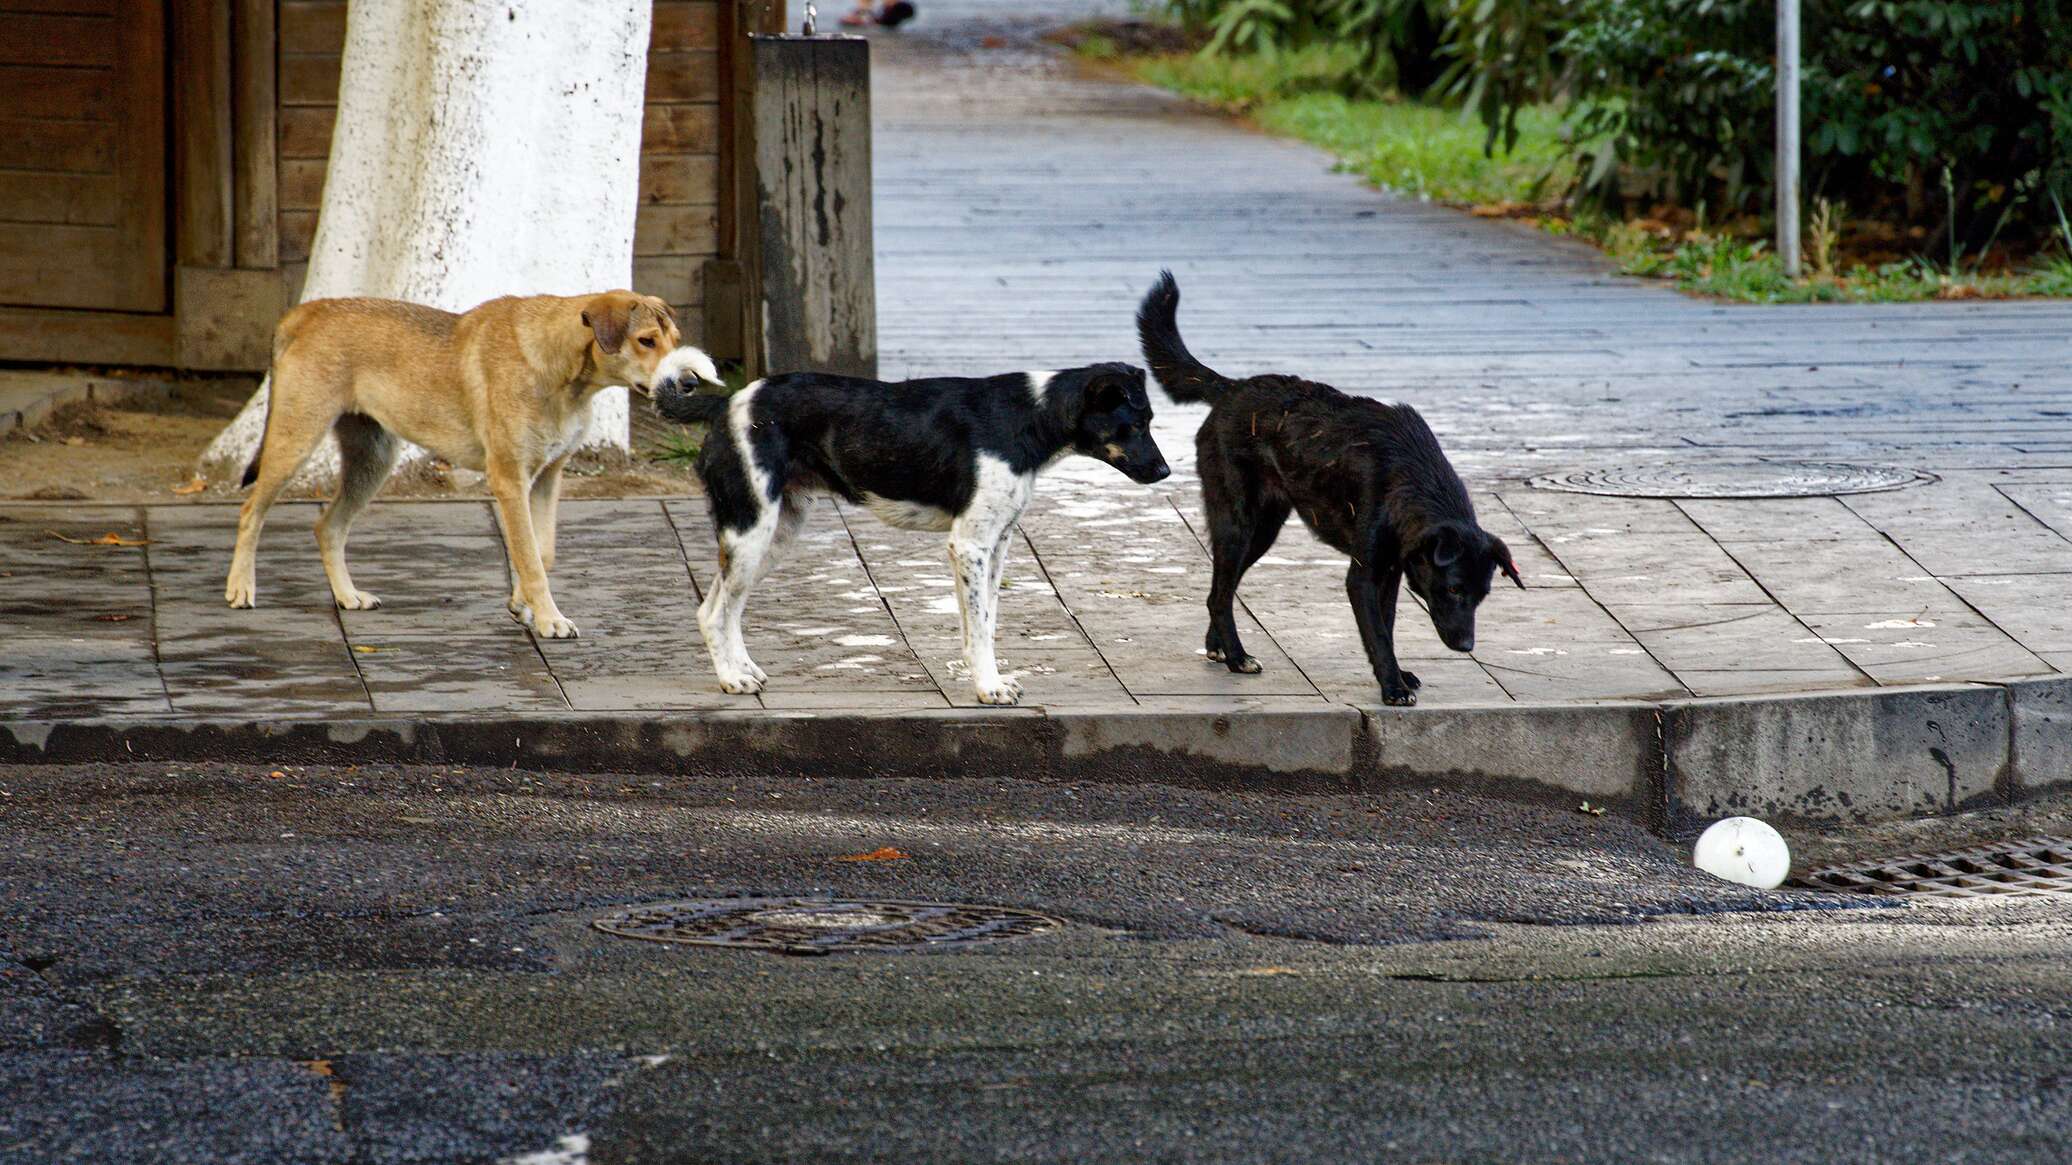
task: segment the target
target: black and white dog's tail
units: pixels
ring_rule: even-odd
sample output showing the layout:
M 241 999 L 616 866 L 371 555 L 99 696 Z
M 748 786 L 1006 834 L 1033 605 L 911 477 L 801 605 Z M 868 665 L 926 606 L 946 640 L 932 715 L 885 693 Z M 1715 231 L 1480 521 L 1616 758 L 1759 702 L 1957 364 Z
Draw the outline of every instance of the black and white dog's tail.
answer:
M 1166 269 L 1142 302 L 1137 314 L 1138 331 L 1144 357 L 1154 376 L 1167 395 L 1177 402 L 1213 401 L 1228 383 L 1225 377 L 1202 364 L 1189 352 L 1178 330 L 1176 316 L 1181 294 L 1172 273 Z
M 711 424 L 725 417 L 731 397 L 723 394 L 688 391 L 674 383 L 657 387 L 654 400 L 658 411 L 667 420 L 685 424 L 696 423 Z

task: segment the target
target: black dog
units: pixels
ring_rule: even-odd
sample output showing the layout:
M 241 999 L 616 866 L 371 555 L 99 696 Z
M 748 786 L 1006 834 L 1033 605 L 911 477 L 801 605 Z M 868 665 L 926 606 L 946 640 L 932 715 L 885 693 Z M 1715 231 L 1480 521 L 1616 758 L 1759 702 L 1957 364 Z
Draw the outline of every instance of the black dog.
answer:
M 1419 413 L 1406 406 L 1349 396 L 1331 387 L 1281 374 L 1231 381 L 1192 358 L 1175 324 L 1180 290 L 1168 271 L 1139 307 L 1138 326 L 1144 355 L 1161 387 L 1177 402 L 1209 401 L 1213 409 L 1197 434 L 1198 462 L 1214 565 L 1206 643 L 1208 655 L 1236 672 L 1257 673 L 1261 666 L 1241 646 L 1231 606 L 1243 573 L 1269 550 L 1292 510 L 1321 539 L 1351 558 L 1345 587 L 1386 704 L 1413 705 L 1420 680 L 1399 667 L 1392 642 L 1399 585 L 1404 579 L 1425 603 L 1440 638 L 1455 651 L 1473 650 L 1475 613 L 1497 570 L 1524 587 L 1506 544 L 1480 527 L 1465 488 Z
M 798 531 L 814 493 L 831 492 L 898 528 L 947 532 L 962 621 L 964 656 L 981 703 L 1012 704 L 1020 698 L 1019 684 L 999 674 L 993 644 L 999 582 L 1014 524 L 1030 500 L 1037 474 L 1068 453 L 1095 457 L 1148 485 L 1171 472 L 1149 430 L 1152 416 L 1141 368 L 1111 362 L 1058 372 L 1015 373 L 983 379 L 937 378 L 894 383 L 811 373 L 785 375 L 753 383 L 731 396 L 693 395 L 678 378 L 656 383 L 659 412 L 673 420 L 714 425 L 695 465 L 707 492 L 719 538 L 720 577 L 700 605 L 699 619 L 716 670 L 727 692 L 755 693 L 768 679 L 747 655 L 740 621 L 748 594 Z

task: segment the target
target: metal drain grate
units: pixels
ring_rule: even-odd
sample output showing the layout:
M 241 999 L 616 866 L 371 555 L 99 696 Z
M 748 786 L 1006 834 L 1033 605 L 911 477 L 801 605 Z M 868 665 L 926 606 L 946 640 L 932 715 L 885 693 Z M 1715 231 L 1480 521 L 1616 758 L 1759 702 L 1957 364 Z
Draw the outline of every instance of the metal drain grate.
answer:
M 1569 471 L 1536 476 L 1528 483 L 1535 488 L 1612 496 L 1654 498 L 1784 498 L 1831 496 L 1891 490 L 1937 479 L 1931 474 L 1904 468 L 1836 462 L 1779 461 L 1755 462 L 1658 464 Z
M 882 950 L 967 944 L 1031 936 L 1060 928 L 1061 921 L 1035 912 L 985 905 L 883 900 L 835 900 L 810 898 L 754 897 L 682 901 L 631 908 L 595 920 L 596 929 L 622 937 L 698 945 L 757 948 L 807 955 L 848 950 Z
M 1833 891 L 1966 899 L 2029 896 L 2072 897 L 2072 839 L 2045 837 L 1932 855 L 1913 855 L 1811 871 L 1792 881 L 1792 886 Z

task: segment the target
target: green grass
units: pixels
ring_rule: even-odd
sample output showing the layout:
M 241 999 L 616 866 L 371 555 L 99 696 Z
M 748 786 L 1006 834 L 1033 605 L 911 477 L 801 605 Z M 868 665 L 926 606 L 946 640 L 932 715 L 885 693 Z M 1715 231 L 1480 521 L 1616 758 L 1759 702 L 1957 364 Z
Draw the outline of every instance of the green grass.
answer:
M 1354 60 L 1354 54 L 1341 46 L 1317 46 L 1272 55 L 1206 56 L 1194 53 L 1147 57 L 1134 62 L 1137 73 L 1151 83 L 1198 101 L 1239 113 L 1248 113 L 1263 104 L 1307 93 L 1335 90 Z
M 1336 90 L 1351 55 L 1334 46 L 1261 57 L 1156 57 L 1142 61 L 1137 70 L 1146 80 L 1198 101 L 1250 116 L 1262 128 L 1312 143 L 1337 155 L 1344 168 L 1383 188 L 1414 197 L 1468 205 L 1534 201 L 1550 175 L 1554 189 L 1566 185 L 1568 174 L 1561 166 L 1560 118 L 1553 109 L 1534 109 L 1521 116 L 1517 149 L 1484 156 L 1485 130 L 1474 115 L 1416 102 L 1348 98 Z
M 701 442 L 686 434 L 672 431 L 665 434 L 647 451 L 648 459 L 660 463 L 687 466 L 694 464 L 701 449 Z
M 1341 82 L 1353 59 L 1343 46 L 1320 46 L 1272 55 L 1220 57 L 1186 54 L 1123 58 L 1141 79 L 1196 101 L 1249 117 L 1263 129 L 1311 143 L 1336 155 L 1342 167 L 1377 186 L 1409 196 L 1466 206 L 1537 204 L 1571 185 L 1561 112 L 1550 105 L 1522 113 L 1516 150 L 1484 155 L 1485 129 L 1474 115 L 1414 101 L 1347 98 Z M 1945 298 L 2072 297 L 2072 223 L 2065 227 L 2065 245 L 2026 271 L 1990 275 L 1922 258 L 1790 279 L 1764 241 L 1697 230 L 1680 239 L 1664 239 L 1634 224 L 1548 207 L 1538 220 L 1549 231 L 1582 239 L 1607 251 L 1628 275 L 1669 279 L 1688 293 L 1753 303 L 1900 302 Z M 1078 48 L 1083 55 L 1105 60 L 1117 58 L 1118 45 L 1091 35 Z
M 1086 59 L 1099 61 L 1112 60 L 1120 55 L 1119 46 L 1107 36 L 1097 33 L 1089 33 L 1073 43 L 1073 52 Z
M 1378 186 L 1407 195 L 1448 203 L 1473 204 L 1532 202 L 1550 185 L 1557 189 L 1567 183 L 1557 147 L 1558 119 L 1548 110 L 1532 110 L 1521 117 L 1517 151 L 1485 157 L 1482 148 L 1485 132 L 1479 121 L 1458 112 L 1419 104 L 1349 100 L 1337 94 L 1309 94 L 1272 103 L 1254 116 L 1263 127 L 1312 142 L 1340 156 L 1344 167 Z
M 2072 294 L 2072 261 L 2058 256 L 2029 271 L 1997 273 L 1950 269 L 1920 258 L 1873 267 L 1858 265 L 1840 274 L 1810 274 L 1795 280 L 1785 276 L 1781 262 L 1764 242 L 1730 237 L 1691 237 L 1673 246 L 1642 247 L 1621 251 L 1620 228 L 1615 226 L 1598 241 L 1620 261 L 1623 274 L 1671 279 L 1684 292 L 1752 303 L 1805 303 L 1828 302 L 1886 303 L 1969 298 L 2057 297 Z

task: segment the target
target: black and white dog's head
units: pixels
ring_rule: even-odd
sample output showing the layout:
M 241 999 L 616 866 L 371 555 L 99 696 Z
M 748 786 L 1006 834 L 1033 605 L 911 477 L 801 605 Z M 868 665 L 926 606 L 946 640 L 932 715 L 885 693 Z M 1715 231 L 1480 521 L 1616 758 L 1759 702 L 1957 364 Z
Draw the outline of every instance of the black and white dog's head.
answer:
M 1137 482 L 1148 484 L 1165 479 L 1171 472 L 1151 432 L 1152 410 L 1146 392 L 1144 370 L 1125 363 L 1104 363 L 1053 373 L 1042 387 L 1044 398 L 1068 429 L 1071 451 L 1111 464 Z
M 1505 542 L 1472 523 L 1444 521 L 1431 527 L 1407 549 L 1404 559 L 1404 579 L 1412 590 L 1424 601 L 1437 634 L 1448 648 L 1462 652 L 1473 651 L 1475 639 L 1475 617 L 1477 608 L 1490 592 L 1494 575 L 1499 571 L 1522 588 L 1524 584 Z

